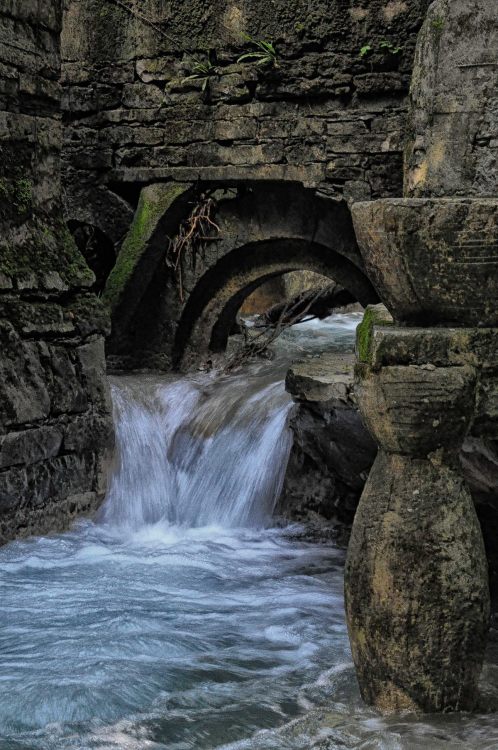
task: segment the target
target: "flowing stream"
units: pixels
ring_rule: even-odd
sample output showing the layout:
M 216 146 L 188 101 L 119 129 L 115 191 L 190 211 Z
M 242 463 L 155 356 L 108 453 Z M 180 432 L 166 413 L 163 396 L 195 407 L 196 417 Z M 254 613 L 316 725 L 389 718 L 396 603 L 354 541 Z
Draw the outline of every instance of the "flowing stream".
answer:
M 294 750 L 354 748 L 390 750 L 424 748 L 498 748 L 498 721 L 493 717 L 440 717 L 422 722 L 412 718 L 381 719 L 362 704 L 353 671 L 343 611 L 343 551 L 330 542 L 310 542 L 300 527 L 275 528 L 272 512 L 282 484 L 291 443 L 286 421 L 291 404 L 282 382 L 289 361 L 327 349 L 351 350 L 358 315 L 350 314 L 302 325 L 282 337 L 275 360 L 247 367 L 243 374 L 222 377 L 211 374 L 179 379 L 147 375 L 111 379 L 119 448 L 109 495 L 95 522 L 81 522 L 69 533 L 8 544 L 0 550 L 0 750 Z M 489 693 L 498 683 L 497 668 L 487 665 L 485 683 Z

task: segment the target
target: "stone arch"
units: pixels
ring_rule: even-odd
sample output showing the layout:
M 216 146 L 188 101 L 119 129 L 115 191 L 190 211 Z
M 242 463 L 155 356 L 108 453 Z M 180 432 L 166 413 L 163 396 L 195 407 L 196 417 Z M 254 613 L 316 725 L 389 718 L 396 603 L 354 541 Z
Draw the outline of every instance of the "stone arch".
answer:
M 112 308 L 113 332 L 109 345 L 109 352 L 116 366 L 129 367 L 140 366 L 165 367 L 187 365 L 206 356 L 212 350 L 220 351 L 226 343 L 227 330 L 241 301 L 265 279 L 293 270 L 312 270 L 332 278 L 345 287 L 363 304 L 379 301 L 377 295 L 364 271 L 362 258 L 357 244 L 349 207 L 344 201 L 335 201 L 295 182 L 258 181 L 226 184 L 178 185 L 167 183 L 146 186 L 142 193 L 134 224 L 139 227 L 143 224 L 140 214 L 149 204 L 158 210 L 153 221 L 148 223 L 150 231 L 140 252 L 140 256 Z M 207 191 L 214 195 L 217 205 L 215 219 L 220 231 L 207 242 L 194 258 L 186 257 L 181 261 L 182 294 L 178 293 L 173 276 L 164 263 L 168 237 L 176 232 L 180 221 L 186 216 L 197 196 Z M 129 237 L 136 233 L 132 226 Z
M 109 238 L 117 248 L 127 231 L 133 219 L 134 210 L 130 204 L 121 197 L 106 187 L 92 185 L 79 187 L 71 186 L 64 192 L 64 214 L 66 222 L 77 222 L 94 226 Z
M 92 288 L 97 294 L 101 294 L 105 286 L 116 260 L 116 252 L 114 244 L 107 234 L 102 231 L 99 226 L 86 222 L 69 219 L 66 223 L 76 243 L 88 266 L 93 272 L 95 276 L 95 281 Z
M 379 300 L 366 276 L 346 257 L 321 244 L 293 238 L 279 238 L 241 246 L 228 253 L 203 276 L 190 295 L 178 327 L 175 339 L 174 354 L 175 364 L 185 367 L 199 359 L 205 358 L 210 354 L 224 351 L 238 311 L 246 298 L 262 283 L 275 276 L 298 270 L 309 270 L 330 278 L 346 288 L 363 306 Z

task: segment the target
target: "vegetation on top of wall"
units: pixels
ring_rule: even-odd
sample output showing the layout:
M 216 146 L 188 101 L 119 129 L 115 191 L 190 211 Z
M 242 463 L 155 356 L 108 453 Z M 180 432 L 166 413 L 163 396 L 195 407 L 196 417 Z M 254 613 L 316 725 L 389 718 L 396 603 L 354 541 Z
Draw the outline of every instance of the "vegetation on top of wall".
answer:
M 219 71 L 212 59 L 213 52 L 210 52 L 206 61 L 196 61 L 192 69 L 193 72 L 182 80 L 182 84 L 189 81 L 197 81 L 202 83 L 202 92 L 206 91 L 210 78 L 219 74 Z
M 277 53 L 272 41 L 264 40 L 257 40 L 246 34 L 242 35 L 246 41 L 251 43 L 254 47 L 253 51 L 245 53 L 238 58 L 237 62 L 254 61 L 259 66 L 269 66 L 278 67 L 278 60 Z
M 376 49 L 372 43 L 368 43 L 362 46 L 359 52 L 359 57 L 363 59 L 372 55 L 375 51 L 379 51 L 385 54 L 393 55 L 397 55 L 401 53 L 403 47 L 387 40 L 381 40 Z

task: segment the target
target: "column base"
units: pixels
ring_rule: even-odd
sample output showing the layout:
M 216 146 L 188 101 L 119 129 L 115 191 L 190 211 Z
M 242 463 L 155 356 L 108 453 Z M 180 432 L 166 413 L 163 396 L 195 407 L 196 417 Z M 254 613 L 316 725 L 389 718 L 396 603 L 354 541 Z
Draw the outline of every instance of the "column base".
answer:
M 486 643 L 489 620 L 489 598 L 487 565 L 481 531 L 470 494 L 458 472 L 435 457 L 429 459 L 387 454 L 380 451 L 364 490 L 355 519 L 347 559 L 345 578 L 346 608 L 351 645 L 363 699 L 383 712 L 407 710 L 429 712 L 474 710 L 478 697 L 478 684 Z

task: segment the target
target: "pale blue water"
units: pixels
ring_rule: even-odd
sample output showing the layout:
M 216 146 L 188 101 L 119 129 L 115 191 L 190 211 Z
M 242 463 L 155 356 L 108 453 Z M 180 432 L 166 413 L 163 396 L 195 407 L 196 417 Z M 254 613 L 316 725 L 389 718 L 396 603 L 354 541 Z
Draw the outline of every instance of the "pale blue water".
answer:
M 300 528 L 272 528 L 272 509 L 281 485 L 290 446 L 286 418 L 290 403 L 281 383 L 287 357 L 305 347 L 350 349 L 358 316 L 335 316 L 322 324 L 309 324 L 283 339 L 277 360 L 229 377 L 205 376 L 174 381 L 151 375 L 113 379 L 119 451 L 109 496 L 98 519 L 79 523 L 71 533 L 10 544 L 0 549 L 0 750 L 288 750 L 327 749 L 498 748 L 498 723 L 493 717 L 381 720 L 361 703 L 351 662 L 343 609 L 343 551 L 330 542 L 305 542 Z M 488 686 L 498 684 L 493 668 L 488 668 Z

